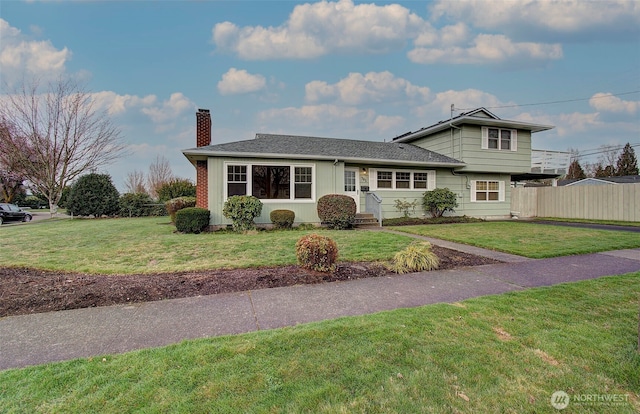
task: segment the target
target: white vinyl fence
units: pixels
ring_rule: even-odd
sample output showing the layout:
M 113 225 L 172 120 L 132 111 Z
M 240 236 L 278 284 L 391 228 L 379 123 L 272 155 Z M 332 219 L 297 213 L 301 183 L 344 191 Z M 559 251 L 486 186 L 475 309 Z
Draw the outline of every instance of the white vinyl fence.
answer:
M 518 217 L 545 217 L 627 221 L 640 221 L 640 184 L 620 184 L 616 185 L 595 185 L 552 187 L 512 188 L 511 199 L 511 210 L 518 213 Z

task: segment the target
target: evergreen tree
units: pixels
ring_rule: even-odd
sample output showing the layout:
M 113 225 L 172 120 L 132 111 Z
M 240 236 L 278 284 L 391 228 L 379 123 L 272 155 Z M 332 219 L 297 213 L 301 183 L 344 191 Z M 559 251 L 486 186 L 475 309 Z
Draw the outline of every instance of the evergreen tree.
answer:
M 586 178 L 586 175 L 582 167 L 577 159 L 574 159 L 570 164 L 568 172 L 566 176 L 566 179 L 581 179 Z
M 72 187 L 67 202 L 67 211 L 73 215 L 101 217 L 102 215 L 111 216 L 118 214 L 120 208 L 119 201 L 119 193 L 113 184 L 111 178 L 108 174 L 102 174 L 92 173 L 80 177 Z
M 638 175 L 639 173 L 637 162 L 634 150 L 628 142 L 624 148 L 617 161 L 617 164 L 615 172 L 615 176 Z
M 615 170 L 615 169 L 612 165 L 608 165 L 605 167 L 600 163 L 599 162 L 596 168 L 594 177 L 595 176 L 597 178 L 610 177 L 614 176 Z

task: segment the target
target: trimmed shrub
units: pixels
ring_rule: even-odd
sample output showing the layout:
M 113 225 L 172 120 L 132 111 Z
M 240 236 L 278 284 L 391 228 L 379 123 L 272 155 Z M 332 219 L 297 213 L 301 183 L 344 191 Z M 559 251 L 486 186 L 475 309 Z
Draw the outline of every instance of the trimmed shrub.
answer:
M 399 274 L 422 271 L 430 271 L 438 268 L 439 264 L 439 258 L 432 251 L 430 242 L 414 242 L 405 249 L 395 254 L 390 269 Z
M 455 194 L 447 188 L 440 188 L 425 192 L 423 196 L 423 206 L 426 212 L 427 211 L 434 217 L 441 217 L 446 211 L 454 212 L 454 208 L 458 207 Z
M 195 207 L 196 203 L 196 197 L 178 197 L 173 199 L 172 199 L 165 202 L 165 207 L 167 211 L 171 218 L 171 222 L 174 223 L 176 222 L 176 213 L 182 209 L 191 207 Z
M 280 209 L 271 211 L 270 215 L 270 219 L 276 229 L 291 229 L 295 219 L 295 213 L 290 210 Z
M 354 199 L 350 196 L 339 194 L 330 194 L 320 197 L 317 206 L 317 213 L 322 222 L 332 229 L 347 229 L 351 227 L 355 219 L 357 207 Z
M 210 217 L 210 211 L 204 208 L 192 207 L 187 207 L 176 212 L 176 228 L 179 232 L 186 233 L 199 233 L 205 229 L 209 225 Z
M 334 272 L 336 267 L 335 263 L 338 257 L 338 248 L 335 242 L 330 238 L 313 233 L 302 237 L 296 242 L 296 254 L 298 262 L 301 267 L 320 272 Z
M 72 186 L 67 203 L 67 209 L 70 214 L 78 216 L 93 216 L 97 218 L 103 216 L 113 216 L 117 215 L 120 209 L 119 200 L 119 193 L 113 184 L 110 175 L 106 174 L 90 173 L 79 178 Z
M 145 217 L 150 216 L 153 209 L 153 200 L 147 193 L 126 193 L 121 196 L 119 201 L 120 205 L 120 211 L 119 215 L 122 217 Z
M 252 196 L 237 196 L 237 195 L 228 198 L 223 207 L 223 215 L 232 221 L 233 230 L 237 232 L 242 232 L 255 229 L 254 219 L 261 215 L 263 203 L 256 197 Z

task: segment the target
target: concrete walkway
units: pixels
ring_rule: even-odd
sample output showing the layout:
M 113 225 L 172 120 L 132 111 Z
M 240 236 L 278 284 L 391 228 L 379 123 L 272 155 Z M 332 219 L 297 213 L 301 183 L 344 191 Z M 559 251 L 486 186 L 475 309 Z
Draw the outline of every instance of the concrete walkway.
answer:
M 234 334 L 276 328 L 346 316 L 367 314 L 391 309 L 413 307 L 442 302 L 455 302 L 474 297 L 544 286 L 640 271 L 640 249 L 624 250 L 584 255 L 534 260 L 453 243 L 430 239 L 433 244 L 499 259 L 505 263 L 441 271 L 424 272 L 325 284 L 307 285 L 187 298 L 0 318 L 0 369 L 5 369 L 106 354 L 120 353 L 138 349 L 168 345 L 188 339 Z

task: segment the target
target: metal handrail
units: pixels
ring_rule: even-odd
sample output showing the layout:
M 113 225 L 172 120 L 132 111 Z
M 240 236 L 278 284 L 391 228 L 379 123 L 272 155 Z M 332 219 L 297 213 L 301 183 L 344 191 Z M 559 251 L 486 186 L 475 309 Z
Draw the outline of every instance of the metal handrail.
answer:
M 376 193 L 372 192 L 366 192 L 365 212 L 368 213 L 373 214 L 378 221 L 381 228 L 382 226 L 382 199 Z

